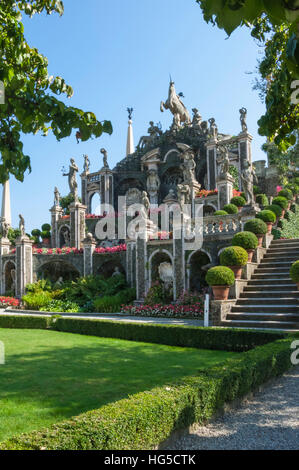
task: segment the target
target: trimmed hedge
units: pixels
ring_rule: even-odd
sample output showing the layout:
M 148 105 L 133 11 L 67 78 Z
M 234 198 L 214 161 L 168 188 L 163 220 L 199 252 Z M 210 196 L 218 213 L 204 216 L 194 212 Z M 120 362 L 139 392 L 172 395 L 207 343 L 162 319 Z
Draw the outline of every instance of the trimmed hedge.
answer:
M 269 202 L 268 197 L 264 194 L 259 194 L 257 195 L 256 196 L 256 201 L 259 205 L 266 206 L 270 203 Z
M 225 211 L 229 214 L 234 215 L 232 214 L 237 214 L 238 212 L 238 207 L 236 205 L 232 204 L 228 204 L 224 206 L 223 209 Z
M 103 337 L 116 338 L 125 340 L 168 345 L 173 346 L 187 347 L 216 350 L 223 350 L 241 352 L 249 350 L 260 345 L 286 337 L 284 333 L 263 331 L 251 331 L 247 330 L 210 328 L 157 324 L 121 322 L 105 320 L 58 318 L 52 328 L 58 331 Z
M 67 421 L 56 424 L 44 430 L 31 432 L 8 440 L 0 445 L 0 450 L 36 450 L 40 449 L 53 450 L 133 450 L 152 449 L 165 440 L 175 431 L 197 423 L 203 424 L 209 420 L 218 410 L 223 409 L 224 404 L 243 396 L 254 390 L 269 379 L 279 376 L 291 367 L 290 356 L 290 348 L 292 339 L 284 339 L 257 348 L 251 351 L 241 354 L 239 358 L 228 360 L 215 367 L 198 372 L 196 376 L 189 376 L 179 381 L 136 394 L 128 398 L 82 414 Z
M 231 199 L 230 203 L 233 204 L 238 207 L 242 207 L 246 205 L 246 199 L 241 196 L 236 196 Z
M 267 232 L 267 227 L 266 223 L 262 220 L 258 218 L 254 218 L 247 221 L 244 225 L 244 231 L 251 232 L 257 235 L 265 235 Z
M 276 214 L 273 212 L 269 210 L 262 210 L 262 211 L 256 214 L 256 218 L 263 220 L 266 223 L 275 223 L 276 221 Z
M 214 267 L 209 269 L 206 275 L 205 279 L 209 286 L 231 286 L 233 285 L 235 281 L 235 277 L 234 273 L 230 268 L 223 266 L 216 266 Z
M 226 266 L 244 266 L 247 264 L 248 260 L 248 254 L 246 250 L 241 247 L 237 246 L 230 246 L 232 247 L 228 247 L 223 250 L 220 256 L 220 261 L 221 265 Z
M 287 209 L 288 205 L 288 201 L 285 197 L 279 196 L 278 196 L 274 198 L 272 202 L 274 205 L 278 205 L 279 206 L 283 209 Z
M 282 209 L 279 205 L 275 204 L 273 204 L 268 206 L 267 206 L 263 209 L 268 210 L 269 210 L 275 213 L 277 217 L 281 217 L 282 215 L 283 210 Z
M 0 315 L 0 328 L 24 329 L 48 329 L 51 322 L 51 317 L 40 316 L 18 315 L 7 315 L 3 314 L 5 315 Z
M 235 246 L 239 246 L 245 249 L 246 250 L 254 250 L 257 248 L 258 244 L 258 240 L 255 234 L 251 232 L 244 231 L 242 232 L 236 233 L 232 239 L 232 245 Z

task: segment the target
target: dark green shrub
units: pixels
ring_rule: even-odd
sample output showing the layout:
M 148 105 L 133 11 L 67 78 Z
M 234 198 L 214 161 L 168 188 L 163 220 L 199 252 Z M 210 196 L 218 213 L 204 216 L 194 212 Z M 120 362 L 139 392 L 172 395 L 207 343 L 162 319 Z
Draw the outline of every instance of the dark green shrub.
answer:
M 229 213 L 224 210 L 217 210 L 219 211 L 215 211 L 213 215 L 216 216 L 224 216 L 229 215 L 227 214 Z
M 246 199 L 242 198 L 244 197 L 238 196 L 236 196 L 231 199 L 230 203 L 238 207 L 242 207 L 246 205 Z
M 238 207 L 236 205 L 232 204 L 228 204 L 224 206 L 223 209 L 225 211 L 229 214 L 234 215 L 232 214 L 237 214 L 238 212 Z
M 50 318 L 45 316 L 39 316 L 19 315 L 19 314 L 15 316 L 11 315 L 0 315 L 0 328 L 24 329 L 47 329 L 50 324 Z
M 46 304 L 42 307 L 41 306 L 40 311 L 63 313 L 78 313 L 80 310 L 80 308 L 76 303 L 67 301 L 57 300 L 53 299 Z
M 267 196 L 264 194 L 259 194 L 257 195 L 256 196 L 256 201 L 259 205 L 266 206 L 270 203 L 269 202 Z
M 31 232 L 32 236 L 35 237 L 39 238 L 41 234 L 41 231 L 38 229 L 33 229 Z
M 290 271 L 290 276 L 292 280 L 296 283 L 299 283 L 299 260 L 298 260 L 292 264 Z
M 275 223 L 276 219 L 276 214 L 273 212 L 269 210 L 262 210 L 262 211 L 256 214 L 256 218 L 263 220 L 266 223 Z
M 289 201 L 293 199 L 293 194 L 291 190 L 287 189 L 282 189 L 278 194 L 279 197 L 283 197 L 287 199 Z
M 287 209 L 288 205 L 288 201 L 285 197 L 281 197 L 280 196 L 273 198 L 272 204 L 274 205 L 278 205 L 279 206 L 283 209 Z
M 226 266 L 244 266 L 247 264 L 248 260 L 248 255 L 247 251 L 243 248 L 238 246 L 230 246 L 232 247 L 228 247 L 223 250 L 220 256 L 220 261 L 221 265 Z
M 112 450 L 132 450 L 153 449 L 168 438 L 174 432 L 185 428 L 195 423 L 205 423 L 214 416 L 216 412 L 222 410 L 225 404 L 245 396 L 259 388 L 262 384 L 282 374 L 292 367 L 290 359 L 290 349 L 293 339 L 283 339 L 257 348 L 242 354 L 238 358 L 232 359 L 209 369 L 199 372 L 194 376 L 189 376 L 175 382 L 143 392 L 139 393 L 96 410 L 89 411 L 66 421 L 55 424 L 46 429 L 25 434 L 10 439 L 0 445 L 0 450 Z
M 282 209 L 279 205 L 275 204 L 271 204 L 271 205 L 265 207 L 264 209 L 266 210 L 270 210 L 275 213 L 277 217 L 281 217 L 282 215 Z
M 253 187 L 253 191 L 254 195 L 260 194 L 261 192 L 260 188 L 258 186 L 254 185 Z
M 235 246 L 239 246 L 245 249 L 246 250 L 253 250 L 257 248 L 258 244 L 258 240 L 256 236 L 256 235 L 251 232 L 243 231 L 245 232 L 240 232 L 235 235 L 234 236 L 232 240 L 232 245 Z
M 51 233 L 48 231 L 42 231 L 41 233 L 41 237 L 43 240 L 46 239 L 50 239 L 51 237 Z
M 51 230 L 51 225 L 47 223 L 46 223 L 44 224 L 43 224 L 41 228 L 43 230 L 41 231 L 50 232 Z
M 210 268 L 207 273 L 205 279 L 209 286 L 229 286 L 233 285 L 235 281 L 235 277 L 233 272 L 230 268 L 223 266 L 215 266 L 217 267 Z
M 263 235 L 267 233 L 267 226 L 265 222 L 263 220 L 255 218 L 248 221 L 244 224 L 244 231 L 251 232 L 257 235 Z
M 281 239 L 281 231 L 275 228 L 272 228 L 272 232 L 271 232 L 274 238 L 274 240 Z
M 95 299 L 93 303 L 94 311 L 100 313 L 116 313 L 120 312 L 122 305 L 129 305 L 132 301 L 136 299 L 136 292 L 135 288 L 129 288 L 119 292 L 116 296 L 105 296 Z

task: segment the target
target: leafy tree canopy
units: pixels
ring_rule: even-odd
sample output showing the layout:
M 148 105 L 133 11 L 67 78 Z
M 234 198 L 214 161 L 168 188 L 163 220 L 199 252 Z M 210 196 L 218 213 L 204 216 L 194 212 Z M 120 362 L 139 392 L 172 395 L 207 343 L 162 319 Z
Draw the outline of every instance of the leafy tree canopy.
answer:
M 260 91 L 260 95 L 266 104 L 266 113 L 258 122 L 260 135 L 268 137 L 269 141 L 275 143 L 283 153 L 296 143 L 296 136 L 293 131 L 299 128 L 299 80 L 296 84 L 299 74 L 299 0 L 197 0 L 201 7 L 206 21 L 216 25 L 226 31 L 229 36 L 239 25 L 245 25 L 251 28 L 251 35 L 265 48 L 265 54 L 258 67 L 260 77 L 255 86 Z
M 31 18 L 34 14 L 45 12 L 49 14 L 55 12 L 62 16 L 64 11 L 63 2 L 59 0 L 0 0 L 0 81 L 4 84 L 5 94 L 5 104 L 0 105 L 0 151 L 1 155 L 0 168 L 0 182 L 5 182 L 11 172 L 19 181 L 23 181 L 25 171 L 30 169 L 30 157 L 23 152 L 22 134 L 36 134 L 40 131 L 45 137 L 50 131 L 54 134 L 58 141 L 71 135 L 73 130 L 77 130 L 78 135 L 84 142 L 93 137 L 100 137 L 103 132 L 112 134 L 112 127 L 109 121 L 99 122 L 94 113 L 68 106 L 56 96 L 72 97 L 74 89 L 61 77 L 48 76 L 48 60 L 35 48 L 30 46 L 25 39 L 22 18 L 23 13 Z

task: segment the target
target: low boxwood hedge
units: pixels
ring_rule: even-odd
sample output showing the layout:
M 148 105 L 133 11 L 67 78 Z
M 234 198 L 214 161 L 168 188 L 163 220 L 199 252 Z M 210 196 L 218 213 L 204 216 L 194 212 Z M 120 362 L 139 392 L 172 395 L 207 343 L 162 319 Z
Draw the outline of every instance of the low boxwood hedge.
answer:
M 50 325 L 51 321 L 51 317 L 41 316 L 17 315 L 9 315 L 0 315 L 0 328 L 25 329 L 47 329 Z
M 197 376 L 189 376 L 179 381 L 136 394 L 126 399 L 106 405 L 99 409 L 87 412 L 66 421 L 53 425 L 46 429 L 25 434 L 8 440 L 0 445 L 0 450 L 133 450 L 152 449 L 165 440 L 174 432 L 196 423 L 204 424 L 218 411 L 222 409 L 224 405 L 253 391 L 266 381 L 282 374 L 291 367 L 290 356 L 290 348 L 292 339 L 284 339 L 257 348 L 209 369 L 198 371 Z

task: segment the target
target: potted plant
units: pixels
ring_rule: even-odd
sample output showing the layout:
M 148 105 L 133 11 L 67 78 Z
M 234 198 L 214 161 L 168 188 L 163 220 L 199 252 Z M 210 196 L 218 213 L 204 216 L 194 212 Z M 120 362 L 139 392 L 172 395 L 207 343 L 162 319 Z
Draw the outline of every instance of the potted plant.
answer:
M 215 300 L 227 300 L 229 293 L 229 288 L 233 285 L 235 281 L 235 277 L 233 272 L 230 268 L 223 266 L 215 266 L 217 267 L 210 268 L 207 273 L 205 278 L 207 283 L 212 287 Z
M 256 195 L 256 202 L 261 206 L 267 206 L 269 204 L 268 197 L 264 194 L 260 194 Z
M 236 196 L 232 198 L 230 202 L 234 205 L 237 206 L 239 211 L 242 210 L 243 206 L 247 205 L 246 204 L 246 199 L 245 199 L 241 196 Z
M 293 281 L 297 284 L 298 289 L 299 291 L 299 259 L 292 264 L 290 271 L 290 276 Z
M 232 204 L 228 204 L 224 206 L 223 209 L 225 211 L 229 214 L 231 215 L 239 213 L 238 212 L 238 207 L 236 205 Z
M 278 197 L 283 197 L 287 199 L 288 203 L 287 209 L 289 210 L 291 206 L 291 203 L 293 199 L 293 194 L 291 190 L 287 189 L 283 189 L 278 193 Z
M 232 240 L 232 246 L 240 246 L 246 250 L 248 254 L 248 262 L 252 262 L 252 260 L 254 252 L 258 245 L 258 240 L 255 234 L 251 232 L 249 232 L 243 231 L 245 232 L 240 232 L 235 235 L 234 236 Z
M 287 210 L 288 205 L 288 201 L 285 197 L 279 196 L 278 196 L 274 198 L 272 202 L 275 205 L 277 205 L 281 207 L 282 211 L 282 216 L 280 217 L 284 217 L 285 213 L 286 208 Z
M 252 232 L 253 233 L 257 236 L 258 242 L 258 247 L 262 247 L 262 244 L 264 236 L 267 233 L 268 229 L 266 223 L 262 220 L 257 218 L 247 221 L 244 225 L 244 231 Z
M 263 210 L 257 214 L 256 217 L 257 218 L 263 220 L 266 224 L 268 229 L 266 233 L 271 234 L 273 225 L 276 221 L 276 214 L 273 212 L 269 210 Z
M 275 213 L 276 217 L 279 218 L 281 217 L 283 212 L 281 207 L 280 206 L 275 204 L 272 204 L 263 208 L 266 210 L 269 210 Z
M 215 211 L 213 215 L 216 216 L 224 216 L 229 215 L 227 214 L 229 213 L 224 210 L 217 210 L 219 211 Z
M 221 265 L 229 267 L 234 273 L 236 279 L 241 279 L 242 271 L 242 267 L 246 265 L 248 261 L 248 255 L 247 251 L 243 248 L 239 246 L 232 246 L 224 249 L 220 256 L 220 261 Z

